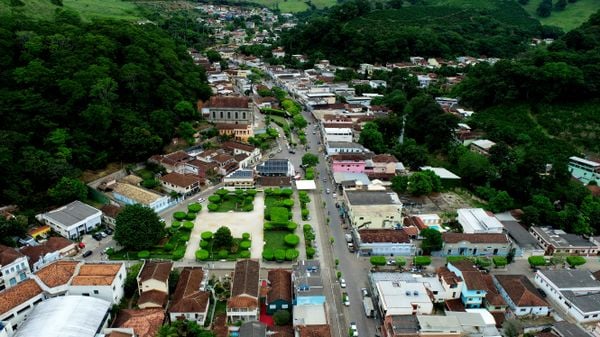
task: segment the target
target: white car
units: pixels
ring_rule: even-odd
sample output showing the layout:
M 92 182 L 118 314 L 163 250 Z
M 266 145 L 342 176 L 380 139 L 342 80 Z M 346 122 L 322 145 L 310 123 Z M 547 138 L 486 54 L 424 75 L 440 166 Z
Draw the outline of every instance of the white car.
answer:
M 331 192 L 329 188 L 326 189 L 326 194 L 329 194 Z
M 355 322 L 351 322 L 350 325 L 350 329 L 355 330 L 357 330 L 357 326 Z
M 341 278 L 339 279 L 341 280 L 339 280 L 341 288 L 346 288 L 346 283 L 345 279 Z
M 205 199 L 201 197 L 199 199 L 198 197 L 198 202 L 202 203 L 203 201 L 204 203 Z
M 344 301 L 343 304 L 348 307 L 350 306 L 349 298 L 347 295 L 344 297 Z
M 336 195 L 338 194 L 334 193 L 332 194 L 333 198 L 336 198 L 338 196 Z

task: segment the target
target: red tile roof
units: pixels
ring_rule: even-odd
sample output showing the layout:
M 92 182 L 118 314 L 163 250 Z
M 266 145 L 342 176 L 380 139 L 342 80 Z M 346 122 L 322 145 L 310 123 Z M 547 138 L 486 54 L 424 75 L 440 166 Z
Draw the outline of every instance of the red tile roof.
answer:
M 437 273 L 439 278 L 444 280 L 447 284 L 452 285 L 456 285 L 464 280 L 461 278 L 444 266 L 442 266 L 437 269 Z
M 106 205 L 105 205 L 100 209 L 105 216 L 115 219 L 118 214 L 122 211 L 122 208 L 118 206 L 110 204 Z
M 494 276 L 500 285 L 506 292 L 511 299 L 516 305 L 521 307 L 532 306 L 548 306 L 548 304 L 541 296 L 535 287 L 525 275 L 494 275 Z
M 310 326 L 298 326 L 297 328 L 299 337 L 331 337 L 330 325 L 312 325 Z
M 72 261 L 57 261 L 43 268 L 36 273 L 36 276 L 47 286 L 51 288 L 56 287 L 62 285 L 66 285 L 71 279 L 74 275 L 77 266 L 80 262 Z
M 198 176 L 190 175 L 186 175 L 174 172 L 172 172 L 167 174 L 160 177 L 160 180 L 180 187 L 188 187 L 200 183 L 200 179 Z
M 460 233 L 444 232 L 442 236 L 443 241 L 447 243 L 457 243 L 462 241 L 466 241 L 472 243 L 495 243 L 506 244 L 510 242 L 505 234 L 499 233 L 484 233 L 474 234 Z
M 182 271 L 174 294 L 172 304 L 168 311 L 173 312 L 203 312 L 207 309 L 209 301 L 209 293 L 205 291 L 200 291 L 201 284 L 204 277 L 204 273 L 202 267 L 185 267 Z
M 0 293 L 0 315 L 1 315 L 29 300 L 42 293 L 42 290 L 36 282 L 32 279 L 28 279 Z
M 332 161 L 353 161 L 355 162 L 360 161 L 364 161 L 367 159 L 365 155 L 361 154 L 338 154 L 336 155 L 332 155 L 331 158 Z
M 359 231 L 359 235 L 362 242 L 366 243 L 383 242 L 402 243 L 406 243 L 410 242 L 409 236 L 406 232 L 402 230 L 386 229 L 364 229 Z
M 164 322 L 165 316 L 162 308 L 151 308 L 149 309 L 123 309 L 119 312 L 112 325 L 113 328 L 132 328 L 134 331 L 137 337 L 155 337 L 158 331 Z
M 78 274 L 73 279 L 71 284 L 75 286 L 108 286 L 112 285 L 123 265 L 122 263 L 86 263 L 80 267 Z
M 23 257 L 24 255 L 14 248 L 3 245 L 0 244 L 0 266 L 4 266 L 10 264 L 19 258 Z
M 269 270 L 268 274 L 268 278 L 270 285 L 270 289 L 267 295 L 267 304 L 278 300 L 283 300 L 291 303 L 292 284 L 291 286 L 291 272 L 286 270 L 280 269 L 276 269 L 274 270 Z
M 222 123 L 218 123 L 214 126 L 219 130 L 245 130 L 249 128 L 249 124 L 234 124 Z
M 494 283 L 491 275 L 487 274 L 481 274 L 482 277 L 486 285 L 486 301 L 493 306 L 500 307 L 506 306 L 506 303 L 503 298 L 498 291 Z
M 243 97 L 227 96 L 211 96 L 209 101 L 204 104 L 204 107 L 209 108 L 249 108 L 248 101 L 248 97 L 242 96 Z
M 245 294 L 257 298 L 259 290 L 259 272 L 260 266 L 258 261 L 249 259 L 238 261 L 235 266 L 231 294 L 232 297 Z
M 141 282 L 143 282 L 152 279 L 158 280 L 162 282 L 167 282 L 172 268 L 173 264 L 172 262 L 156 262 L 146 261 L 140 273 L 139 277 Z
M 249 144 L 238 142 L 231 141 L 227 141 L 222 144 L 222 148 L 231 150 L 236 149 L 248 152 L 253 152 L 256 148 L 253 146 Z
M 227 307 L 230 308 L 245 308 L 254 309 L 258 308 L 258 301 L 256 298 L 252 298 L 245 295 L 240 295 L 242 296 L 235 296 L 230 298 L 227 302 Z
M 59 251 L 69 246 L 74 245 L 74 243 L 62 237 L 50 237 L 47 241 L 37 246 L 28 246 L 21 248 L 21 253 L 25 255 L 29 258 L 29 263 L 31 267 L 43 256 L 49 253 Z
M 157 290 L 148 290 L 150 291 L 145 291 L 141 293 L 137 302 L 138 306 L 145 304 L 154 304 L 163 308 L 166 304 L 168 299 L 168 294 L 164 292 Z
M 373 162 L 384 163 L 397 163 L 398 161 L 393 155 L 387 154 L 379 154 L 372 157 Z

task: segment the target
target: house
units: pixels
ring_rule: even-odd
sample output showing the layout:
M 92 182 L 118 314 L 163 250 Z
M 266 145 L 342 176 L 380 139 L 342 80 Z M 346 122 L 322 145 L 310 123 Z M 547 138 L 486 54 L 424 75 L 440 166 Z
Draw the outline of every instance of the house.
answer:
M 584 255 L 582 256 L 596 255 L 600 250 L 600 245 L 591 238 L 587 239 L 581 236 L 567 233 L 562 230 L 549 227 L 543 227 L 531 226 L 529 231 L 542 247 L 545 251 L 545 255 L 552 255 L 556 253 L 562 253 L 570 255 Z
M 332 128 L 324 127 L 323 130 L 323 138 L 326 143 L 333 142 L 353 142 L 353 132 L 351 128 Z
M 389 316 L 404 315 L 431 314 L 433 311 L 433 304 L 423 283 L 397 281 L 379 281 L 374 286 L 378 302 L 379 310 L 384 319 Z
M 75 243 L 62 237 L 50 237 L 47 241 L 42 243 L 37 246 L 26 246 L 20 249 L 21 253 L 27 256 L 29 265 L 31 271 L 35 272 L 50 263 L 67 256 L 71 256 L 77 253 L 78 249 Z
M 273 270 L 269 270 L 268 275 L 269 290 L 267 294 L 266 301 L 267 313 L 271 315 L 280 310 L 290 310 L 292 306 L 292 295 L 291 272 L 283 269 L 277 269 Z
M 303 337 L 332 337 L 330 326 L 326 324 L 320 325 L 302 325 L 295 327 L 296 335 L 294 336 Z
M 220 153 L 212 158 L 213 162 L 217 163 L 219 170 L 219 174 L 224 176 L 238 169 L 239 165 L 238 163 L 232 155 L 225 153 Z
M 157 334 L 165 319 L 165 314 L 162 308 L 149 308 L 147 309 L 121 309 L 114 320 L 111 326 L 114 330 L 118 331 L 121 329 L 131 329 L 134 331 L 135 337 L 155 337 Z
M 524 275 L 494 275 L 493 278 L 495 285 L 515 316 L 523 316 L 527 315 L 542 316 L 547 316 L 550 312 L 550 306 L 535 287 L 531 281 Z
M 443 245 L 442 250 L 442 256 L 455 256 L 459 255 L 464 256 L 507 256 L 511 248 L 511 244 L 506 234 L 491 233 L 475 234 L 456 233 L 450 232 L 446 232 L 442 234 Z
M 349 190 L 344 190 L 343 194 L 346 214 L 351 225 L 356 229 L 374 229 L 381 228 L 390 229 L 395 228 L 402 223 L 402 203 L 395 192 L 385 191 L 371 191 Z
M 75 295 L 90 296 L 102 299 L 113 304 L 119 304 L 124 295 L 124 283 L 127 274 L 124 263 L 85 263 L 79 267 L 69 284 L 69 295 Z
M 254 132 L 251 124 L 237 124 L 221 123 L 217 123 L 215 126 L 221 136 L 228 136 L 232 137 L 235 141 L 247 142 L 250 137 L 254 136 Z
M 108 205 L 103 205 L 100 210 L 102 211 L 102 221 L 106 226 L 111 227 L 114 229 L 116 225 L 116 219 L 117 215 L 121 212 L 122 208 L 120 206 L 112 204 L 106 204 Z
M 260 322 L 253 321 L 251 322 L 246 322 L 241 325 L 239 331 L 238 330 L 239 337 L 267 337 L 267 327 L 264 323 Z
M 321 303 L 319 304 L 306 304 L 294 306 L 292 311 L 293 323 L 292 321 L 294 327 L 303 326 L 314 326 L 323 325 L 328 323 L 327 307 L 327 303 Z
M 1 274 L 0 283 L 0 291 L 15 286 L 19 283 L 28 279 L 31 273 L 31 272 L 27 257 L 17 250 L 11 247 L 0 245 L 0 270 Z
M 201 160 L 195 159 L 186 163 L 183 167 L 183 174 L 192 174 L 197 175 L 203 182 L 206 176 L 215 175 L 218 173 L 219 169 L 218 165 L 214 162 Z
M 25 319 L 30 312 L 34 309 L 35 305 L 41 302 L 45 299 L 45 295 L 41 287 L 33 279 L 28 279 L 0 293 L 0 322 L 11 326 L 13 330 L 16 330 Z
M 569 171 L 574 178 L 578 180 L 582 183 L 586 185 L 593 181 L 594 181 L 600 184 L 600 162 L 590 160 L 574 156 L 569 158 L 569 163 L 568 165 Z
M 168 173 L 173 172 L 179 172 L 184 164 L 189 161 L 193 159 L 189 154 L 183 151 L 178 151 L 164 155 L 154 155 L 149 158 L 148 162 L 156 164 L 163 166 Z
M 39 215 L 35 218 L 52 227 L 54 231 L 67 238 L 73 240 L 79 239 L 81 235 L 85 234 L 100 225 L 102 220 L 102 215 L 101 211 L 91 206 L 77 200 L 66 205 L 54 210 Z
M 445 266 L 442 266 L 437 269 L 437 273 L 438 279 L 443 287 L 446 294 L 445 299 L 448 300 L 452 300 L 460 298 L 464 282 L 462 278 L 452 271 Z
M 258 174 L 262 176 L 275 177 L 293 177 L 295 174 L 294 165 L 287 159 L 269 159 L 263 163 L 259 164 L 256 168 Z
M 212 96 L 209 101 L 204 103 L 202 110 L 203 115 L 212 123 L 225 124 L 236 124 L 251 125 L 254 121 L 254 116 L 253 105 L 246 96 L 237 97 L 233 96 Z
M 463 287 L 461 291 L 461 300 L 466 308 L 479 308 L 483 305 L 483 301 L 487 293 L 487 287 L 480 271 L 475 267 L 471 261 L 465 260 L 453 262 L 447 262 L 447 268 L 459 277 L 463 279 L 464 281 Z
M 458 215 L 457 219 L 463 230 L 463 233 L 469 234 L 480 233 L 503 233 L 503 225 L 498 219 L 481 208 L 463 208 L 456 211 Z
M 112 185 L 113 192 L 112 193 L 114 199 L 126 205 L 140 204 L 150 208 L 156 212 L 159 212 L 175 204 L 176 200 L 172 199 L 167 195 L 162 195 L 144 188 L 124 182 L 117 182 Z
M 429 214 L 415 214 L 414 217 L 418 218 L 427 228 L 431 228 L 436 229 L 438 230 L 442 228 L 442 221 L 441 217 L 437 214 L 433 213 Z
M 388 154 L 379 154 L 374 156 L 370 159 L 366 160 L 365 165 L 365 172 L 370 178 L 389 179 L 394 176 L 395 176 L 398 169 L 398 164 L 402 164 L 392 155 Z
M 552 330 L 551 335 L 558 337 L 592 337 L 592 335 L 588 332 L 578 325 L 564 321 L 560 321 L 552 323 Z M 595 332 L 594 336 L 597 336 L 597 332 Z
M 407 233 L 404 229 L 398 230 L 389 228 L 387 229 L 362 229 L 357 231 L 357 240 L 356 242 L 359 254 L 367 256 L 375 255 L 394 256 L 411 256 L 415 255 L 416 247 L 409 237 Z
M 293 290 L 293 301 L 294 307 L 305 305 L 323 305 L 325 301 L 324 289 L 321 276 L 321 268 L 318 260 L 302 260 L 293 266 L 292 276 Z
M 204 325 L 208 313 L 210 293 L 204 290 L 204 285 L 206 281 L 206 275 L 201 267 L 185 267 L 181 272 L 177 286 L 175 290 L 173 298 L 169 308 L 169 317 L 172 322 L 182 318 L 188 320 L 196 321 L 200 326 Z
M 255 186 L 255 179 L 253 170 L 245 169 L 239 169 L 226 175 L 222 180 L 225 188 L 242 189 L 253 189 Z
M 348 142 L 332 141 L 330 142 L 326 142 L 325 145 L 326 152 L 328 156 L 331 156 L 339 154 L 354 153 L 358 154 L 367 152 L 369 151 L 365 147 L 358 143 L 352 142 Z
M 446 169 L 447 168 L 439 167 L 424 166 L 419 168 L 422 172 L 427 170 L 432 171 L 435 175 L 439 177 L 442 184 L 445 188 L 457 187 L 460 183 L 461 177 Z
M 538 270 L 534 277 L 534 281 L 538 288 L 542 289 L 553 302 L 557 303 L 561 309 L 574 319 L 578 323 L 584 323 L 600 321 L 600 288 L 600 280 L 596 279 L 592 273 L 588 270 L 582 269 L 558 269 L 556 270 Z
M 392 272 L 382 271 L 380 272 L 371 272 L 369 276 L 369 284 L 374 285 L 381 281 L 389 281 L 393 283 L 418 283 L 424 286 L 432 302 L 437 303 L 442 303 L 451 298 L 452 294 L 446 292 L 438 277 L 425 274 L 419 274 L 408 272 Z M 377 302 L 377 291 L 372 288 L 373 300 Z
M 28 230 L 27 234 L 32 238 L 35 240 L 39 238 L 43 238 L 48 236 L 51 231 L 51 227 L 47 225 L 42 225 Z
M 467 309 L 464 311 L 448 311 L 446 314 L 448 318 L 453 318 L 457 320 L 459 325 L 459 329 L 463 334 L 465 336 L 481 336 L 498 337 L 502 335 L 497 328 L 497 323 L 493 314 L 484 309 Z M 426 318 L 431 321 L 436 319 L 438 317 L 432 316 Z M 433 331 L 431 331 L 432 335 Z
M 367 157 L 363 154 L 355 153 L 345 153 L 343 154 L 332 155 L 330 158 L 331 164 L 331 169 L 333 173 L 364 173 L 365 171 Z
M 258 300 L 259 292 L 259 274 L 260 266 L 258 261 L 248 259 L 236 262 L 232 283 L 231 296 L 227 303 L 227 318 L 229 322 L 245 321 L 256 321 L 259 317 L 259 304 Z
M 139 308 L 150 308 L 163 307 L 167 301 L 169 289 L 169 277 L 173 266 L 173 262 L 159 262 L 145 261 L 143 266 L 137 276 L 138 289 L 140 296 L 138 303 Z
M 200 186 L 201 180 L 198 176 L 194 175 L 187 174 L 182 174 L 175 172 L 171 172 L 164 175 L 159 178 L 161 185 L 165 190 L 169 192 L 173 192 L 183 196 L 187 196 L 192 195 L 196 193 L 200 190 Z
M 260 149 L 249 144 L 238 142 L 228 141 L 221 144 L 222 148 L 228 151 L 233 155 L 237 155 L 242 154 L 248 156 L 249 158 L 247 162 L 247 165 L 243 166 L 244 168 L 251 165 L 254 165 L 260 161 L 261 155 Z
M 416 315 L 388 315 L 383 321 L 382 329 L 384 333 L 384 336 L 393 337 L 418 337 L 420 336 L 419 332 L 420 330 Z
M 475 140 L 470 143 L 469 148 L 471 151 L 485 156 L 489 156 L 489 152 L 490 150 L 496 143 L 492 141 L 485 139 L 481 139 L 479 140 Z

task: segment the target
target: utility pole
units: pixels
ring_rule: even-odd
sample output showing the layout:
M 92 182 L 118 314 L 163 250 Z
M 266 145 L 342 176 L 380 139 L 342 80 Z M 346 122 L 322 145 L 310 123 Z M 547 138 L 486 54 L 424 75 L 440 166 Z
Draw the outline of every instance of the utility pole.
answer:
M 406 118 L 406 114 L 404 114 L 402 120 L 402 128 L 401 133 L 399 137 L 399 144 L 403 144 L 404 140 L 405 128 Z

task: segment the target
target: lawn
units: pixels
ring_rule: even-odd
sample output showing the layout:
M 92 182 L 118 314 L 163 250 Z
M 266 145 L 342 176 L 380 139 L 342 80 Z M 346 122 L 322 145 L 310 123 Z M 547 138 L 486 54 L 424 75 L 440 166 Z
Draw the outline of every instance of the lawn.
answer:
M 289 231 L 282 230 L 278 231 L 272 230 L 264 230 L 264 236 L 265 246 L 274 249 L 283 249 L 290 248 L 285 245 L 284 239 L 285 235 L 289 234 Z
M 256 190 L 250 190 L 246 191 L 238 190 L 234 192 L 230 192 L 224 189 L 220 189 L 214 193 L 211 197 L 208 198 L 209 202 L 208 209 L 211 212 L 228 212 L 232 211 L 239 212 L 249 212 L 253 210 L 253 206 L 254 198 L 256 194 Z
M 286 13 L 295 13 L 304 11 L 310 8 L 309 7 L 305 0 L 248 0 L 247 2 L 257 3 L 258 4 L 269 8 L 274 9 L 278 8 L 281 12 Z M 311 0 L 313 5 L 320 9 L 333 6 L 337 4 L 337 0 Z
M 135 3 L 118 0 L 63 0 L 64 8 L 70 9 L 75 11 L 86 21 L 91 21 L 91 19 L 97 17 L 130 20 L 137 20 L 141 18 L 139 10 Z M 25 6 L 15 7 L 10 7 L 10 0 L 0 0 L 0 14 L 4 14 L 12 12 L 16 14 L 21 14 L 28 17 L 44 19 L 52 18 L 56 9 L 60 7 L 54 5 L 48 0 L 22 0 Z
M 537 17 L 536 10 L 542 0 L 530 0 L 527 5 L 523 6 L 528 13 L 533 17 L 539 20 L 543 25 L 551 25 L 560 27 L 567 31 L 571 30 L 579 26 L 587 20 L 594 13 L 600 9 L 600 2 L 596 0 L 579 0 L 575 3 L 569 3 L 564 11 L 553 11 L 550 17 L 545 18 Z
M 187 236 L 187 240 L 183 239 L 181 236 L 185 236 L 190 234 L 190 232 L 182 228 L 178 229 L 172 228 L 167 229 L 168 234 L 168 240 L 161 240 L 162 244 L 155 245 L 155 246 L 148 250 L 150 259 L 180 260 L 184 256 L 186 249 L 187 242 L 189 239 Z M 139 260 L 138 251 L 134 251 L 125 249 L 118 251 L 109 251 L 108 254 L 110 260 Z

